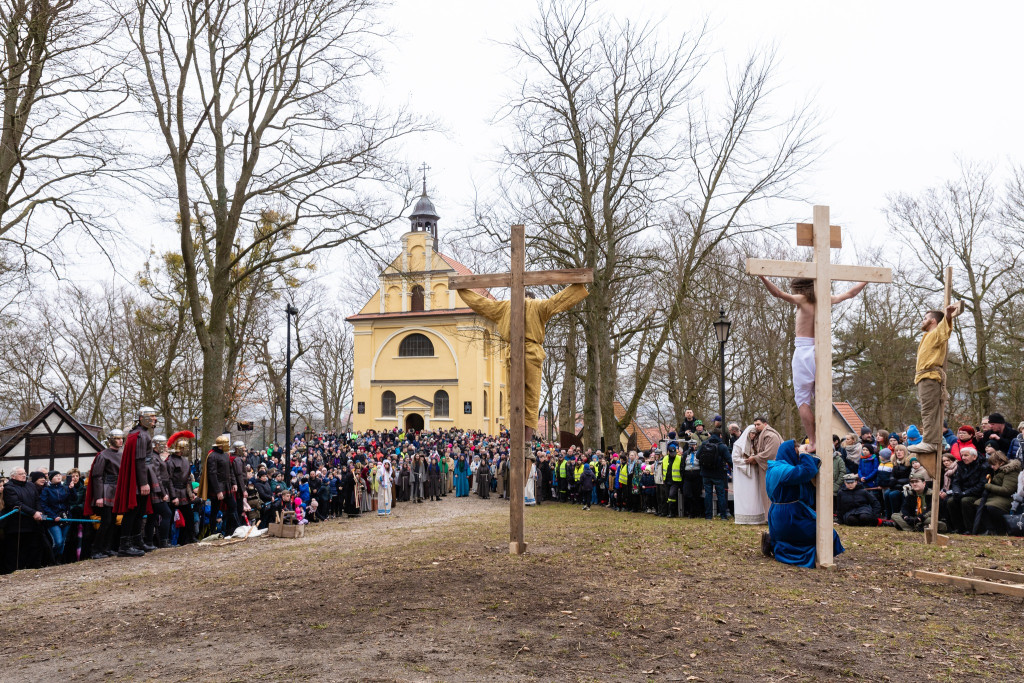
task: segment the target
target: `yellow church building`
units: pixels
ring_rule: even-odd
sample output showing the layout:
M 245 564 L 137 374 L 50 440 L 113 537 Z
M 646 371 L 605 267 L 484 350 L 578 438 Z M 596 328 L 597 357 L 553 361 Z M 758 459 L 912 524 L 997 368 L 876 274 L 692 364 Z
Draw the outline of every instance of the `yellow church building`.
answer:
M 410 216 L 410 230 L 401 237 L 401 252 L 379 276 L 379 289 L 357 314 L 347 318 L 354 328 L 354 365 L 353 426 L 355 430 L 389 430 L 396 427 L 407 430 L 461 428 L 496 434 L 506 422 L 507 391 L 504 384 L 500 342 L 495 326 L 469 309 L 456 291 L 447 288 L 449 274 L 472 274 L 467 267 L 436 250 L 438 214 L 424 189 Z M 475 290 L 484 296 L 492 296 L 485 290 Z

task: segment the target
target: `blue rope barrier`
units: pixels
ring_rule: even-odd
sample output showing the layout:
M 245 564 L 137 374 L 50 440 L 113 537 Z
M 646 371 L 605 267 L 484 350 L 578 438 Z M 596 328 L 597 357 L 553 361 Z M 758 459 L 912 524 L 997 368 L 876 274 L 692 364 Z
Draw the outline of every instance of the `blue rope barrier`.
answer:
M 5 514 L 1 515 L 0 516 L 0 521 L 20 511 L 20 509 L 16 508 Z

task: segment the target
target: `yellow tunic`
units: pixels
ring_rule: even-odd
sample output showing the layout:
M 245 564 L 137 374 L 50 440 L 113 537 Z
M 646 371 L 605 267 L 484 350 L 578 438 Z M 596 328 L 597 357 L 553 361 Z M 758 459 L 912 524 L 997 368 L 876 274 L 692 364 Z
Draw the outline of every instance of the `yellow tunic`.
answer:
M 944 316 L 943 320 L 934 328 L 923 336 L 918 346 L 915 380 L 915 384 L 927 379 L 942 381 L 941 369 L 945 363 L 951 329 L 948 316 Z
M 527 427 L 537 428 L 541 383 L 541 367 L 545 355 L 543 344 L 546 324 L 555 314 L 569 309 L 588 296 L 589 292 L 583 284 L 573 284 L 547 299 L 525 299 L 525 392 L 524 422 Z M 459 290 L 460 295 L 470 308 L 497 325 L 500 337 L 507 343 L 510 337 L 510 302 L 492 300 L 467 289 Z M 504 355 L 505 364 L 506 386 L 510 386 L 509 375 L 510 356 L 507 346 Z

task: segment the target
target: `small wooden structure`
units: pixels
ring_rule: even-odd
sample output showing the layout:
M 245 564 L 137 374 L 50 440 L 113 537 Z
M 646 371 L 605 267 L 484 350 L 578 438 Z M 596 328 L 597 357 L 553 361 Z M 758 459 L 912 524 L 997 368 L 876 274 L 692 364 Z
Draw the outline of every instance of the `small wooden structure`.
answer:
M 973 577 L 965 577 L 919 570 L 912 570 L 911 577 L 929 583 L 951 585 L 970 589 L 978 593 L 989 593 L 1009 595 L 1017 597 L 1024 597 L 1024 573 L 973 567 L 972 571 Z
M 830 225 L 828 206 L 813 206 L 813 224 L 797 224 L 797 246 L 812 246 L 814 258 L 809 262 L 778 261 L 757 259 L 747 259 L 746 269 L 748 274 L 792 278 L 809 278 L 815 281 L 818 303 L 816 307 L 814 324 L 816 373 L 815 378 L 815 429 L 818 440 L 829 448 L 832 422 L 832 311 L 826 296 L 830 296 L 832 281 L 862 281 L 878 283 L 892 283 L 892 274 L 888 268 L 842 265 L 832 265 L 830 249 L 841 247 L 841 229 Z M 833 566 L 833 512 L 832 485 L 817 486 L 816 499 L 817 522 L 816 545 L 818 567 Z M 832 479 L 832 457 L 822 457 L 818 480 L 831 483 Z
M 49 471 L 58 471 L 65 473 L 72 468 L 77 468 L 84 473 L 91 466 L 94 456 L 105 447 L 99 441 L 100 427 L 81 423 L 70 414 L 56 401 L 52 401 L 28 421 L 0 428 L 0 470 L 8 474 L 14 467 L 23 467 L 29 473 L 44 467 Z
M 284 538 L 302 538 L 304 535 L 305 524 L 285 523 L 281 512 L 278 512 L 276 520 L 268 525 L 268 536 Z

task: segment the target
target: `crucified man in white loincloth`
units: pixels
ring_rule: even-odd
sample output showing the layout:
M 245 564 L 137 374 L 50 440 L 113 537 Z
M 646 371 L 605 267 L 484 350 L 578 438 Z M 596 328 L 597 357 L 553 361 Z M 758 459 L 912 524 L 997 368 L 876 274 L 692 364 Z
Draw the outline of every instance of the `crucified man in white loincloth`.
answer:
M 816 433 L 813 406 L 815 387 L 814 318 L 816 302 L 814 280 L 809 278 L 791 278 L 792 293 L 785 292 L 771 282 L 764 276 L 759 276 L 769 293 L 796 306 L 795 333 L 795 346 L 792 361 L 792 369 L 795 398 L 802 425 L 809 438 L 809 442 L 806 450 L 812 453 L 816 452 Z M 853 298 L 859 294 L 868 283 L 860 282 L 842 294 L 831 296 L 831 306 Z

